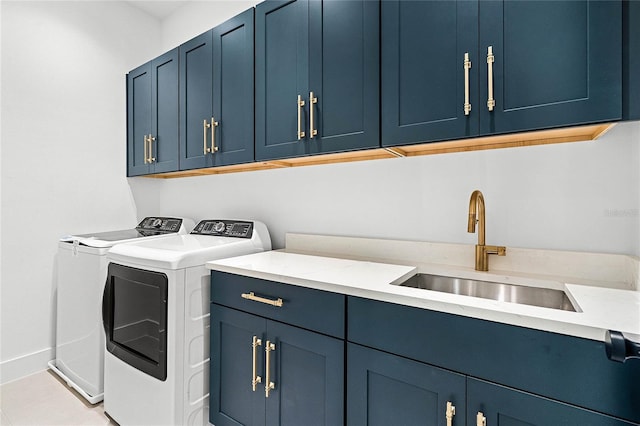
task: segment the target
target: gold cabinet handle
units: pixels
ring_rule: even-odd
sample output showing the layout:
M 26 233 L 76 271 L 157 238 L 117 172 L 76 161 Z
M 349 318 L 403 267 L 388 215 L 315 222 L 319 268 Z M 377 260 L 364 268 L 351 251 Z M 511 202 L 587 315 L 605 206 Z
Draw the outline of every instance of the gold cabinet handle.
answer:
M 317 104 L 318 100 L 317 97 L 315 97 L 313 92 L 311 91 L 309 95 L 310 107 L 309 105 L 310 117 L 310 132 L 309 138 L 312 139 L 317 135 L 318 131 L 313 127 L 315 126 L 314 121 L 314 104 Z
M 453 419 L 455 415 L 455 407 L 452 403 L 448 401 L 446 405 L 446 414 L 445 412 L 447 426 L 452 426 L 453 422 Z
M 257 385 L 262 381 L 261 377 L 257 375 L 257 347 L 262 345 L 262 340 L 258 338 L 254 334 L 252 342 L 252 391 L 256 392 Z
M 207 121 L 205 118 L 203 121 L 203 154 L 205 155 L 211 151 L 207 144 L 207 129 L 211 126 Z
M 302 129 L 302 114 L 305 103 L 300 94 L 297 97 L 297 122 L 298 126 L 297 133 L 297 139 L 300 140 L 305 137 L 305 133 Z
M 468 116 L 471 110 L 471 106 L 469 98 L 469 69 L 471 68 L 472 64 L 469 58 L 469 54 L 468 52 L 464 54 L 464 60 L 463 64 L 464 68 L 465 99 L 464 108 L 464 112 L 465 116 Z
M 482 412 L 478 412 L 477 415 L 476 422 L 476 426 L 486 426 L 486 418 Z
M 150 134 L 148 137 L 149 149 L 149 163 L 152 163 L 156 161 L 156 159 L 157 158 L 153 157 L 153 142 L 157 139 Z
M 487 106 L 489 111 L 493 111 L 496 103 L 494 98 L 493 89 L 493 64 L 495 61 L 495 59 L 492 46 L 488 46 L 487 60 L 488 74 L 488 95 Z
M 144 138 L 144 147 L 143 145 L 144 151 L 144 164 L 148 164 L 149 160 L 148 147 L 148 135 L 145 134 L 143 140 Z
M 265 348 L 266 367 L 265 376 L 265 397 L 268 398 L 271 390 L 275 389 L 275 383 L 270 380 L 270 355 L 273 350 L 274 352 L 276 348 L 275 344 L 267 340 Z
M 219 124 L 217 120 L 216 122 L 213 116 L 211 119 L 211 131 L 212 135 L 211 138 L 212 142 L 211 147 L 211 152 L 213 153 L 218 152 L 219 148 L 216 145 L 215 138 L 216 128 Z
M 242 293 L 241 296 L 242 298 L 266 304 L 277 307 L 282 307 L 283 305 L 283 300 L 282 298 L 278 298 L 274 300 L 257 296 L 256 296 L 254 292 L 250 292 L 248 293 Z

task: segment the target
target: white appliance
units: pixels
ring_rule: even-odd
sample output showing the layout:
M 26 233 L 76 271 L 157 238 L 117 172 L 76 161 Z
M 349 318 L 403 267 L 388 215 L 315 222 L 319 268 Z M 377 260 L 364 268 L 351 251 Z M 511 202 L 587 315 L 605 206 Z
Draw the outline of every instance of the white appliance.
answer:
M 114 246 L 107 255 L 109 261 L 108 274 L 103 303 L 103 318 L 106 335 L 104 408 L 106 413 L 121 425 L 208 425 L 209 367 L 209 315 L 210 271 L 204 267 L 206 261 L 270 250 L 271 242 L 267 227 L 262 222 L 230 220 L 206 220 L 200 222 L 189 235 L 179 235 L 159 240 Z
M 155 239 L 177 234 L 186 234 L 195 226 L 191 219 L 159 217 L 146 217 L 136 228 L 64 237 L 59 241 L 57 257 L 57 311 L 56 334 L 56 359 L 49 362 L 49 367 L 87 400 L 91 405 L 100 402 L 103 398 L 104 349 L 105 339 L 100 310 L 102 295 L 107 275 L 107 264 L 106 255 L 109 248 L 116 244 L 134 241 Z

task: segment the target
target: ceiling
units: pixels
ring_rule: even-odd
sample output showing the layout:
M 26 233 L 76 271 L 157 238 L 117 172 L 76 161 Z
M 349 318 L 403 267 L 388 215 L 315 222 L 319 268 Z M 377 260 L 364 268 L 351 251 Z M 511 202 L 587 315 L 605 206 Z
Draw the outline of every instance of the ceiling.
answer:
M 160 20 L 164 19 L 173 13 L 179 8 L 186 4 L 190 0 L 126 0 L 129 4 Z

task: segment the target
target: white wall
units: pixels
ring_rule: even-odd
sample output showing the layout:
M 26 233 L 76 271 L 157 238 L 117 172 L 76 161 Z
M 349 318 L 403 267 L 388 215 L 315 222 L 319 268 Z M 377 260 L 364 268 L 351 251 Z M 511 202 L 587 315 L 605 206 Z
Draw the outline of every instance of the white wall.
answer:
M 122 2 L 7 1 L 1 3 L 1 116 L 1 212 L 0 363 L 0 383 L 45 368 L 55 349 L 55 259 L 58 239 L 61 235 L 134 227 L 137 219 L 136 206 L 126 179 L 126 104 L 125 73 L 160 52 L 160 22 Z
M 515 247 L 533 247 L 640 254 L 640 175 L 640 123 L 620 124 L 597 142 L 580 143 L 308 167 L 170 180 L 125 177 L 125 72 L 257 3 L 253 1 L 191 2 L 161 23 L 122 2 L 1 1 L 1 43 L 0 270 L 0 383 L 44 368 L 53 355 L 55 322 L 55 257 L 59 235 L 129 227 L 148 214 L 186 215 L 194 218 L 243 217 L 262 220 L 269 226 L 275 247 L 283 247 L 285 231 L 421 240 L 474 243 L 476 236 L 465 233 L 468 198 L 474 188 L 483 190 L 488 204 L 487 242 Z
M 162 21 L 162 47 L 163 51 L 167 51 L 212 28 L 234 16 L 252 7 L 261 1 L 257 0 L 209 0 L 207 1 L 189 1 L 186 5 L 179 8 L 171 15 Z
M 270 230 L 275 248 L 284 247 L 285 232 L 297 232 L 475 244 L 477 236 L 466 233 L 469 197 L 474 188 L 484 191 L 487 209 L 487 243 L 518 247 L 618 253 L 640 255 L 640 172 L 640 122 L 619 124 L 597 141 L 485 151 L 282 169 L 166 180 L 133 178 L 129 181 L 141 215 L 152 214 L 158 207 L 163 214 L 169 211 L 196 219 L 213 218 L 251 218 L 264 221 Z M 148 207 L 139 194 L 154 192 L 158 198 Z

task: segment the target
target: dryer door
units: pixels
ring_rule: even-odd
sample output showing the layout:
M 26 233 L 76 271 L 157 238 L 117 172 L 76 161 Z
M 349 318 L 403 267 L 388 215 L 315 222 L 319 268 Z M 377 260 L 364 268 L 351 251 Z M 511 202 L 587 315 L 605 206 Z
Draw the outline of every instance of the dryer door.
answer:
M 103 296 L 103 321 L 106 337 L 106 349 L 124 362 L 162 381 L 166 380 L 167 370 L 167 304 L 168 282 L 167 276 L 161 273 L 110 263 L 108 267 L 108 274 Z

